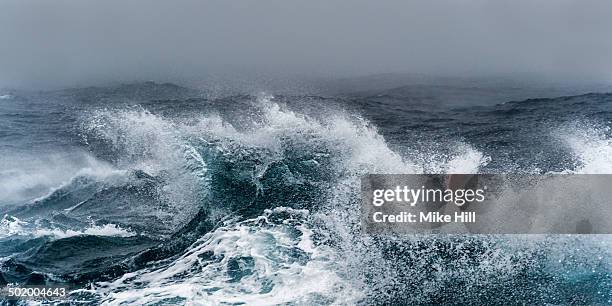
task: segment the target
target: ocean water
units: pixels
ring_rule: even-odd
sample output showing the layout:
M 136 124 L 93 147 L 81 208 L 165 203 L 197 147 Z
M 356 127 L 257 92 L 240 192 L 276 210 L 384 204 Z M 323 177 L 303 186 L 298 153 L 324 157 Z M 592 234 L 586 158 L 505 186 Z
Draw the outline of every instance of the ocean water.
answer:
M 241 305 L 538 304 L 571 305 L 612 304 L 612 237 L 605 235 L 558 235 L 368 236 L 360 230 L 359 177 L 369 173 L 612 173 L 612 94 L 601 93 L 478 104 L 425 103 L 407 93 L 343 95 L 299 95 L 263 93 L 215 96 L 169 84 L 144 83 L 109 87 L 40 92 L 0 93 L 0 283 L 70 285 L 70 301 L 88 305 L 166 305 L 170 304 Z

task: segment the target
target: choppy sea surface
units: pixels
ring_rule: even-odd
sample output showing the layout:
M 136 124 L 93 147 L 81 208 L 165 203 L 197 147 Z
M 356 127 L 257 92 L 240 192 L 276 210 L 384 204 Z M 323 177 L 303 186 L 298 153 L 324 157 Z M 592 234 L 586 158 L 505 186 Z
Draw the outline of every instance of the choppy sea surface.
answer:
M 372 173 L 612 173 L 612 94 L 597 93 L 469 105 L 424 102 L 409 94 L 307 95 L 260 93 L 211 97 L 201 92 L 169 84 L 142 83 L 110 87 L 97 87 L 57 91 L 0 93 L 0 283 L 70 285 L 70 300 L 85 305 L 166 305 L 170 304 L 239 305 L 515 304 L 596 305 L 612 304 L 612 237 L 606 235 L 404 236 L 369 236 L 360 231 L 360 176 Z

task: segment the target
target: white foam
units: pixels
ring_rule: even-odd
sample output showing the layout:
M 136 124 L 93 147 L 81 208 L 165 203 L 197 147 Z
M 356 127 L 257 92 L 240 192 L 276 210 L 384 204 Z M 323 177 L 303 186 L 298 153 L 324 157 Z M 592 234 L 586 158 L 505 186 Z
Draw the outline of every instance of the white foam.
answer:
M 80 231 L 70 230 L 65 230 L 54 228 L 42 228 L 36 229 L 32 234 L 37 237 L 47 236 L 51 236 L 57 239 L 67 238 L 69 237 L 85 235 L 99 236 L 122 237 L 129 237 L 134 236 L 137 234 L 128 230 L 122 228 L 114 224 L 99 225 L 101 226 L 93 225 Z
M 285 303 L 312 304 L 323 301 L 329 304 L 352 304 L 363 296 L 350 282 L 336 273 L 334 266 L 337 261 L 342 260 L 330 248 L 323 246 L 315 246 L 312 240 L 312 232 L 305 223 L 298 226 L 268 223 L 267 217 L 280 211 L 276 209 L 261 217 L 222 227 L 206 235 L 197 242 L 183 255 L 169 265 L 158 269 L 141 271 L 126 274 L 114 282 L 98 284 L 97 292 L 103 296 L 103 305 L 132 304 L 145 304 L 159 302 L 174 298 L 180 298 L 182 303 L 200 303 L 214 305 L 240 303 L 259 305 L 276 305 Z M 304 215 L 305 211 L 293 212 L 299 218 Z M 292 212 L 289 208 L 283 212 Z M 293 232 L 296 228 L 300 233 Z
M 481 152 L 468 145 L 463 144 L 458 146 L 457 150 L 458 154 L 451 159 L 445 167 L 446 173 L 465 174 L 471 174 L 478 173 L 479 169 L 489 163 L 491 159 L 490 157 L 486 156 Z
M 575 169 L 567 169 L 571 172 L 589 174 L 612 174 L 612 139 L 609 138 L 610 128 L 605 126 L 590 124 L 577 124 L 563 129 L 559 132 L 559 136 L 567 143 L 581 164 Z
M 81 230 L 62 229 L 48 226 L 41 226 L 36 222 L 27 222 L 13 216 L 5 215 L 0 221 L 0 238 L 6 238 L 14 236 L 39 237 L 49 236 L 55 239 L 59 239 L 76 236 L 85 235 L 103 236 L 130 237 L 136 235 L 136 233 L 122 228 L 117 225 L 113 224 L 98 225 L 92 224 L 88 227 Z
M 5 215 L 0 221 L 0 238 L 4 238 L 9 237 L 16 235 L 21 235 L 24 231 L 24 227 L 28 223 L 15 217 Z

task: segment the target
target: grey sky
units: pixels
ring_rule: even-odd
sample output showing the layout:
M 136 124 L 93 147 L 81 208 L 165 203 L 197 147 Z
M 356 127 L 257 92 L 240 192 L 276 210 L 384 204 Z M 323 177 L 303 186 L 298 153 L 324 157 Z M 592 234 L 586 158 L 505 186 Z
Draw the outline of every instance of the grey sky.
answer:
M 213 1 L 124 1 L 2 0 L 0 4 L 0 86 L 67 86 L 89 83 L 138 79 L 167 80 L 247 73 L 324 76 L 398 72 L 469 76 L 527 73 L 567 79 L 586 77 L 606 81 L 612 80 L 612 1 L 527 0 L 523 1 L 388 1 L 326 0 L 292 1 L 285 0 Z

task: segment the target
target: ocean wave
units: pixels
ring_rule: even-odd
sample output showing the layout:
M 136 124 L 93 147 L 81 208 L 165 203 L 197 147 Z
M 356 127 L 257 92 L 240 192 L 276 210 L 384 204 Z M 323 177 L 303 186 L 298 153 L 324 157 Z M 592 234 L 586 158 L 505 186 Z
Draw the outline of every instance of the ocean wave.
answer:
M 151 246 L 148 240 L 136 254 L 126 252 L 121 262 L 92 273 L 71 273 L 67 278 L 94 285 L 95 291 L 81 288 L 72 292 L 72 298 L 108 304 L 191 303 L 317 304 L 394 303 L 414 304 L 463 303 L 476 300 L 485 303 L 504 303 L 510 297 L 518 303 L 563 303 L 573 296 L 582 297 L 576 301 L 602 303 L 610 300 L 610 256 L 610 240 L 605 237 L 515 237 L 443 236 L 379 237 L 362 235 L 360 224 L 360 176 L 371 173 L 477 173 L 490 170 L 486 167 L 502 158 L 495 150 L 448 132 L 435 147 L 420 144 L 418 136 L 400 154 L 371 121 L 341 110 L 313 114 L 297 110 L 269 95 L 261 95 L 243 107 L 248 110 L 237 119 L 229 112 L 169 115 L 142 107 L 122 107 L 92 110 L 82 117 L 81 135 L 86 146 L 104 167 L 91 167 L 93 172 L 73 171 L 50 193 L 32 202 L 36 214 L 57 222 L 80 222 L 80 228 L 26 228 L 23 232 L 61 240 L 80 235 L 110 235 L 117 238 L 116 244 L 130 244 L 135 235 L 161 233 L 161 243 Z M 612 173 L 609 131 L 596 125 L 577 125 L 557 129 L 554 133 L 567 147 L 576 163 L 562 163 L 563 173 Z M 498 171 L 518 170 L 529 173 L 552 172 L 527 163 L 516 166 L 504 161 Z M 15 235 L 26 223 L 16 218 L 2 226 Z M 580 288 L 580 281 L 589 281 L 598 288 Z M 419 132 L 405 131 L 408 141 Z M 89 226 L 91 220 L 99 221 L 105 225 Z M 537 108 L 534 102 L 521 107 Z M 515 131 L 506 127 L 500 133 Z
M 261 96 L 255 106 L 262 111 L 262 117 L 246 130 L 240 130 L 217 116 L 200 117 L 188 124 L 169 120 L 141 110 L 121 114 L 120 118 L 137 118 L 127 125 L 138 124 L 135 138 L 150 140 L 132 147 L 132 143 L 121 143 L 132 136 L 121 139 L 113 136 L 108 137 L 115 147 L 125 147 L 135 165 L 145 160 L 155 167 L 186 163 L 185 156 L 180 154 L 160 154 L 155 152 L 170 150 L 178 151 L 187 144 L 196 151 L 206 167 L 207 188 L 213 188 L 207 194 L 221 203 L 236 202 L 220 206 L 208 206 L 213 215 L 234 215 L 229 207 L 244 215 L 244 208 L 252 205 L 253 198 L 239 198 L 242 188 L 253 188 L 252 196 L 266 199 L 265 206 L 246 215 L 254 218 L 217 229 L 205 235 L 204 241 L 196 242 L 176 259 L 160 267 L 132 272 L 111 283 L 99 283 L 100 288 L 105 288 L 106 303 L 122 301 L 130 303 L 176 301 L 184 302 L 200 298 L 214 303 L 227 302 L 258 302 L 271 304 L 284 302 L 326 304 L 336 301 L 340 303 L 362 299 L 363 285 L 368 282 L 368 277 L 390 268 L 396 258 L 384 258 L 383 254 L 373 251 L 370 239 L 359 234 L 358 188 L 360 176 L 367 173 L 417 173 L 434 172 L 475 173 L 491 159 L 467 144 L 459 142 L 449 154 L 432 155 L 425 152 L 416 152 L 405 158 L 391 150 L 384 139 L 371 124 L 360 118 L 350 118 L 340 113 L 331 114 L 326 118 L 314 118 L 289 110 L 274 102 L 270 96 Z M 314 292 L 295 291 L 284 300 L 273 299 L 263 286 L 268 283 L 272 286 L 281 280 L 262 275 L 236 280 L 235 289 L 230 276 L 222 272 L 241 249 L 236 243 L 241 239 L 230 239 L 234 231 L 257 237 L 261 234 L 256 228 L 248 225 L 265 217 L 276 205 L 311 211 L 308 218 L 308 227 L 298 227 L 328 237 L 331 241 L 307 243 L 326 249 L 327 257 L 336 258 L 348 256 L 353 260 L 325 266 L 326 273 L 316 272 L 335 281 L 316 280 L 319 285 L 310 287 Z M 196 255 L 222 242 L 226 247 L 221 253 L 224 260 L 215 264 L 203 264 Z M 169 138 L 157 139 L 160 135 L 153 132 L 160 126 L 173 129 L 162 133 Z M 273 243 L 264 248 L 270 252 L 277 251 L 279 247 Z M 311 186 L 307 190 L 290 189 L 307 184 Z M 227 178 L 232 184 L 217 186 Z M 305 260 L 304 266 L 319 264 Z M 299 260 L 299 253 L 295 255 L 287 259 Z M 132 283 L 148 284 L 144 287 L 131 285 Z M 151 128 L 143 132 L 147 124 L 151 122 Z M 289 199 L 278 194 L 292 194 Z M 274 200 L 278 195 L 280 201 L 277 205 Z M 144 137 L 151 131 L 155 136 Z M 261 247 L 248 244 L 250 249 Z M 190 288 L 183 292 L 177 288 Z M 364 263 L 374 265 L 369 269 Z M 332 283 L 343 288 L 333 288 Z M 275 285 L 282 291 L 283 285 Z M 317 193 L 317 198 L 308 197 Z M 243 259 L 250 264 L 252 259 Z

